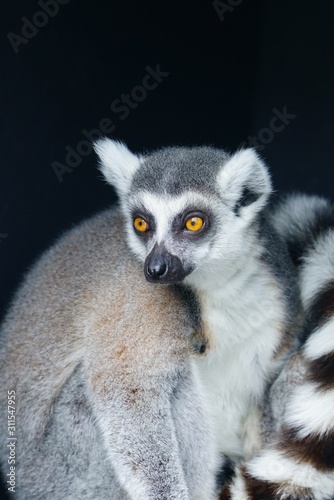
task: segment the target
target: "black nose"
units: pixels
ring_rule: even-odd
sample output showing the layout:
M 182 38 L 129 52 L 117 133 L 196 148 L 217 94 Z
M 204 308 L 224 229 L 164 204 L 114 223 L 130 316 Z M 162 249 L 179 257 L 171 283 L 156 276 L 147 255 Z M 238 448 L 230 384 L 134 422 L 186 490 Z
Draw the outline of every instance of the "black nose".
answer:
M 155 279 L 162 277 L 167 271 L 167 265 L 164 261 L 159 259 L 160 260 L 153 260 L 147 267 L 147 271 L 149 275 L 149 276 Z
M 144 271 L 146 279 L 150 282 L 169 284 L 173 284 L 181 282 L 193 269 L 190 267 L 185 269 L 179 257 L 168 252 L 163 244 L 155 244 L 149 255 L 146 258 L 144 265 Z

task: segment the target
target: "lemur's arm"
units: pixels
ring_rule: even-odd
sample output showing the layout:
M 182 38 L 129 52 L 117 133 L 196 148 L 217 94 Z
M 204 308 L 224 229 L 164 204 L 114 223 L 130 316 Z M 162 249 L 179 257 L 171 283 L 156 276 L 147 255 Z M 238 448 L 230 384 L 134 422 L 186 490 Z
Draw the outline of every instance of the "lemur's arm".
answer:
M 118 382 L 111 376 L 115 368 L 110 362 L 110 370 L 106 371 L 98 365 L 91 371 L 88 381 L 90 402 L 104 441 L 106 450 L 119 481 L 131 499 L 142 500 L 158 499 L 189 500 L 189 496 L 182 466 L 174 424 L 172 417 L 171 398 L 171 384 L 164 380 L 156 380 L 156 388 L 153 380 L 149 380 L 146 388 L 144 381 L 133 379 L 133 386 L 128 386 Z
M 117 309 L 112 309 L 112 321 L 107 312 L 96 316 L 88 326 L 89 331 L 86 335 L 86 351 L 83 366 L 87 388 L 87 395 L 111 464 L 121 485 L 132 500 L 184 500 L 197 499 L 214 500 L 215 496 L 215 471 L 218 465 L 215 461 L 216 453 L 200 391 L 200 387 L 190 359 L 187 344 L 180 334 L 180 340 L 171 337 L 170 325 L 164 325 L 156 311 L 164 308 L 158 294 L 151 311 L 146 307 L 144 320 L 137 321 L 145 299 L 133 301 L 131 297 L 131 321 L 124 314 L 120 299 Z M 174 307 L 176 326 L 178 312 Z M 169 308 L 165 302 L 165 312 Z
M 102 358 L 100 347 L 89 349 L 84 366 L 90 405 L 101 433 L 110 462 L 121 485 L 132 500 L 181 500 L 198 499 L 213 500 L 217 495 L 214 482 L 218 456 L 214 451 L 215 445 L 207 418 L 203 411 L 202 401 L 195 374 L 192 369 L 192 365 L 165 353 L 166 359 L 163 363 L 163 353 L 159 346 L 153 347 L 153 352 L 146 351 L 147 346 L 141 347 L 136 359 L 134 346 L 126 345 L 116 348 L 110 344 L 105 346 Z M 95 343 L 109 331 L 101 329 L 92 333 L 90 337 Z

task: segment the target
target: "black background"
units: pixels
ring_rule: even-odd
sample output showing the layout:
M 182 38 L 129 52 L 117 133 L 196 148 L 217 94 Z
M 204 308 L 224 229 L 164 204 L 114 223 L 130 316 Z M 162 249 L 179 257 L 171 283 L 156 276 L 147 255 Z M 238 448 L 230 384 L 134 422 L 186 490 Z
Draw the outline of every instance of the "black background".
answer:
M 333 166 L 331 148 L 334 135 L 333 64 L 333 2 L 292 1 L 227 0 L 219 15 L 212 2 L 199 1 L 165 2 L 115 2 L 66 0 L 54 17 L 45 15 L 48 22 L 22 43 L 12 35 L 27 34 L 24 17 L 29 21 L 43 24 L 43 17 L 35 14 L 43 10 L 37 1 L 4 0 L 3 7 L 1 94 L 1 185 L 0 203 L 1 311 L 7 302 L 23 273 L 35 258 L 61 231 L 115 200 L 114 191 L 101 181 L 94 153 L 84 156 L 72 172 L 65 172 L 60 183 L 52 166 L 53 162 L 65 163 L 67 145 L 75 149 L 84 137 L 82 130 L 96 129 L 103 118 L 111 119 L 115 128 L 111 136 L 125 141 L 136 152 L 171 144 L 190 145 L 210 144 L 233 150 L 251 134 L 272 142 L 261 146 L 260 153 L 270 165 L 276 190 L 298 190 L 333 196 Z M 167 75 L 122 121 L 123 113 L 110 110 L 111 103 L 141 84 L 149 66 L 154 70 L 158 66 Z M 274 108 L 281 112 L 285 107 L 294 117 L 283 131 L 270 135 L 262 130 L 270 126 Z
M 16 46 L 13 37 L 27 33 L 26 20 L 43 24 L 43 16 L 35 14 L 43 10 L 37 1 L 2 0 L 1 60 L 0 237 L 0 309 L 2 313 L 22 275 L 37 256 L 64 230 L 85 217 L 115 201 L 114 191 L 101 181 L 94 153 L 85 156 L 71 172 L 64 173 L 60 183 L 52 167 L 53 162 L 65 163 L 66 145 L 76 149 L 83 137 L 82 130 L 96 129 L 103 118 L 109 118 L 115 126 L 112 137 L 123 140 L 135 151 L 150 150 L 163 145 L 191 145 L 212 144 L 232 151 L 251 134 L 271 142 L 262 145 L 260 153 L 270 165 L 276 190 L 297 190 L 334 197 L 332 152 L 334 103 L 333 96 L 333 38 L 334 4 L 329 0 L 321 3 L 303 0 L 227 0 L 219 15 L 211 1 L 125 2 L 110 2 L 99 0 L 68 0 L 53 17 L 46 16 L 47 22 Z M 111 103 L 141 84 L 149 66 L 154 69 L 158 66 L 167 76 L 122 120 L 122 114 L 110 110 Z M 267 134 L 275 108 L 282 113 L 284 108 L 295 117 L 279 132 Z

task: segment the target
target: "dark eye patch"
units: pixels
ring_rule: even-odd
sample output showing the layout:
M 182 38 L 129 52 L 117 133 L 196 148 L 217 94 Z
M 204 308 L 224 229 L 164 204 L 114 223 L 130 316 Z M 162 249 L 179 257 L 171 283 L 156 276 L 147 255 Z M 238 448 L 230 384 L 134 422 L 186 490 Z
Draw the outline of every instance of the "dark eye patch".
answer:
M 212 218 L 211 213 L 207 210 L 202 210 L 197 207 L 188 207 L 186 210 L 179 214 L 175 217 L 172 223 L 172 230 L 175 235 L 180 235 L 188 232 L 188 237 L 194 237 L 201 236 L 206 232 L 210 225 L 210 219 Z M 204 221 L 204 225 L 203 230 L 197 233 L 190 234 L 190 232 L 185 230 L 185 225 L 187 220 L 192 217 L 199 217 Z
M 132 209 L 131 215 L 132 217 L 132 222 L 136 217 L 142 218 L 147 222 L 149 226 L 149 231 L 145 232 L 140 235 L 141 237 L 146 235 L 147 236 L 151 235 L 154 230 L 155 232 L 156 226 L 156 224 L 154 216 L 149 212 L 145 209 L 140 207 L 138 208 Z

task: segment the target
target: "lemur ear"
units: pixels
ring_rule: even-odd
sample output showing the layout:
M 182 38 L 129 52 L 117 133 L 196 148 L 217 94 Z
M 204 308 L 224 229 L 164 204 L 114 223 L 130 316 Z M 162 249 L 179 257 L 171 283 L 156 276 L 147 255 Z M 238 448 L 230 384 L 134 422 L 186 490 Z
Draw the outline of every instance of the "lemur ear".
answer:
M 100 169 L 108 183 L 112 185 L 120 196 L 124 195 L 128 192 L 133 176 L 141 162 L 141 157 L 134 154 L 121 142 L 107 138 L 103 138 L 97 140 L 94 144 L 94 149 L 98 156 L 100 161 Z
M 237 152 L 222 166 L 217 179 L 221 194 L 225 202 L 239 215 L 242 209 L 251 205 L 258 210 L 265 204 L 272 191 L 271 179 L 267 168 L 257 154 L 254 149 L 245 149 Z

